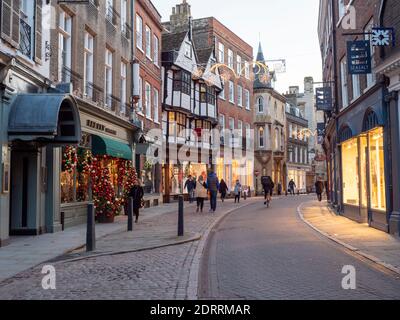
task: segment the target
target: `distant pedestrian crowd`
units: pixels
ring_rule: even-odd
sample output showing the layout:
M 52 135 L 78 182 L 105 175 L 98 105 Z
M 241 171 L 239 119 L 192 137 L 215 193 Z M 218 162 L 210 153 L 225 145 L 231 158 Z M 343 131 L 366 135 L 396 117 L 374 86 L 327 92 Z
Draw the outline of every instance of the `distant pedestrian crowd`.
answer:
M 217 210 L 218 194 L 220 194 L 221 201 L 224 203 L 229 193 L 229 189 L 227 183 L 223 179 L 219 180 L 215 172 L 210 171 L 206 179 L 202 175 L 196 178 L 190 175 L 185 183 L 184 188 L 188 193 L 190 203 L 194 203 L 196 200 L 197 206 L 197 212 L 203 212 L 205 202 L 208 198 L 210 201 L 210 212 L 214 212 Z M 232 193 L 235 199 L 235 203 L 240 203 L 241 199 L 246 200 L 250 195 L 251 190 L 249 186 L 243 186 L 239 180 L 237 180 L 233 188 Z

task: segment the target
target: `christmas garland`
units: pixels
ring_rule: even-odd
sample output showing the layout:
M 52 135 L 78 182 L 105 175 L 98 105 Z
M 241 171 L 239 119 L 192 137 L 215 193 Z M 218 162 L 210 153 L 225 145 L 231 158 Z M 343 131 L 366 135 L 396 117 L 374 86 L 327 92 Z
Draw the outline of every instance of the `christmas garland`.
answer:
M 63 158 L 62 163 L 63 167 L 63 171 L 68 171 L 66 172 L 72 173 L 75 168 L 76 168 L 78 161 L 77 151 L 76 147 L 72 146 L 66 146 L 63 153 Z

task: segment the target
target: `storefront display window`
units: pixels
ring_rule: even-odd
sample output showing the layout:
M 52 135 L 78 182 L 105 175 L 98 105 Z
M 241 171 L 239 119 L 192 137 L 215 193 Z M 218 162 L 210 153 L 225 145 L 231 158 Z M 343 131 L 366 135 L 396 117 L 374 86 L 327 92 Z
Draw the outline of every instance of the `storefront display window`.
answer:
M 359 205 L 359 171 L 358 142 L 356 138 L 350 140 L 343 143 L 342 147 L 343 181 L 343 200 L 345 204 L 357 206 Z
M 383 128 L 379 128 L 369 132 L 369 154 L 370 164 L 369 168 L 370 176 L 370 194 L 371 208 L 377 210 L 386 210 L 386 203 L 385 180 L 384 151 L 384 145 Z
M 77 148 L 70 146 L 62 148 L 62 166 L 60 178 L 61 190 L 61 202 L 66 203 L 75 202 L 77 197 L 76 196 L 77 165 L 78 159 L 77 152 Z
M 75 202 L 75 170 L 63 170 L 61 173 L 60 181 L 61 185 L 61 201 L 62 203 L 66 203 Z
M 360 136 L 360 172 L 361 194 L 361 199 L 360 203 L 363 208 L 367 208 L 368 206 L 368 191 L 367 170 L 367 165 L 368 145 L 368 141 L 366 136 L 362 136 L 361 138 Z

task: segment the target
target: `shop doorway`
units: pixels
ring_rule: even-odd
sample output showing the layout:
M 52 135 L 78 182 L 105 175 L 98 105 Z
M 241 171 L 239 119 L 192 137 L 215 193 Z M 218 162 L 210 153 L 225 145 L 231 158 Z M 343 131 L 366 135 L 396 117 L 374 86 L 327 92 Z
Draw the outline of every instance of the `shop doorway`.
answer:
M 37 228 L 37 193 L 39 192 L 38 188 L 37 171 L 37 152 L 16 151 L 12 151 L 11 156 L 12 165 L 11 170 L 10 211 L 10 235 L 36 235 L 40 232 Z

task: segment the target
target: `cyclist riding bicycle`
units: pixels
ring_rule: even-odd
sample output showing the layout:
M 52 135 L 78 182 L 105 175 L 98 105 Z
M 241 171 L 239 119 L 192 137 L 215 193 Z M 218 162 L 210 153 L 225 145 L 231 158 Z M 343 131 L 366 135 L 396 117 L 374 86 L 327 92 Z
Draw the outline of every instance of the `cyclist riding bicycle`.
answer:
M 275 186 L 273 180 L 272 182 L 272 178 L 269 176 L 265 176 L 261 178 L 262 185 L 264 190 L 265 198 L 264 206 L 265 205 L 267 205 L 269 207 L 271 200 L 273 192 L 274 186 Z

